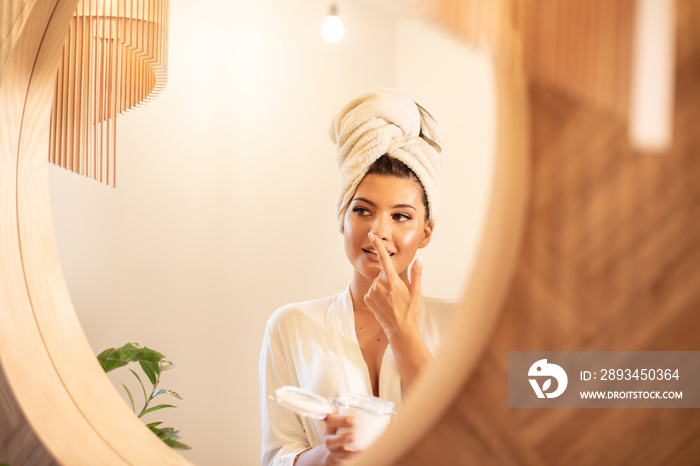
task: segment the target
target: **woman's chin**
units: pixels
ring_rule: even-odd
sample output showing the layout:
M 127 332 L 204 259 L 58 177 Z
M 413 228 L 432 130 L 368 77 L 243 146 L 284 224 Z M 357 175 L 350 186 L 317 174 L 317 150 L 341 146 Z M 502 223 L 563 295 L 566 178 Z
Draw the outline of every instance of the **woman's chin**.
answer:
M 370 280 L 374 280 L 378 277 L 382 270 L 380 264 L 368 263 L 363 263 L 360 268 L 356 269 L 362 276 Z

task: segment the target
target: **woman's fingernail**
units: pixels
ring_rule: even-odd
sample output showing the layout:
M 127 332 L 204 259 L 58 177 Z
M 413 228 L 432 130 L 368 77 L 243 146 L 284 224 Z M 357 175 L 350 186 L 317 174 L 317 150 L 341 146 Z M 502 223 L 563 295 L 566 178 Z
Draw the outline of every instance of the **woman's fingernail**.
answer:
M 368 237 L 372 243 L 374 240 L 374 236 L 372 232 L 369 232 L 368 235 Z
M 417 268 L 422 268 L 423 266 L 423 257 L 421 256 L 416 259 L 416 264 L 415 264 Z

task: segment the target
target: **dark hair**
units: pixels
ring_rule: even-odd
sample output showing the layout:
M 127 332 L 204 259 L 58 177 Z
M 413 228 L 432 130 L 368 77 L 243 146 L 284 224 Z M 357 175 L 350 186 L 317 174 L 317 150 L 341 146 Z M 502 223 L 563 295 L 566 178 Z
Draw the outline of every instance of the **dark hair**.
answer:
M 422 201 L 426 211 L 425 220 L 429 221 L 429 209 L 427 196 L 424 188 L 418 177 L 416 175 L 407 165 L 397 159 L 385 154 L 378 158 L 369 168 L 366 175 L 372 174 L 376 174 L 414 180 L 420 185 L 421 189 Z

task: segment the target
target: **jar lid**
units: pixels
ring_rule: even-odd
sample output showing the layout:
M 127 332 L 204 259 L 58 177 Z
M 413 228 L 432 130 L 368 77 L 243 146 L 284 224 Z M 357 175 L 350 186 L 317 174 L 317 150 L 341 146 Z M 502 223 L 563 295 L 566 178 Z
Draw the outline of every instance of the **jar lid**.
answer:
M 375 396 L 351 392 L 342 392 L 339 398 L 339 404 L 347 406 L 352 406 L 369 412 L 376 415 L 395 414 L 395 406 L 393 402 Z
M 313 392 L 292 386 L 284 386 L 275 390 L 275 396 L 270 395 L 270 398 L 285 407 L 300 415 L 318 419 L 323 419 L 329 414 L 333 413 L 334 409 L 329 400 Z

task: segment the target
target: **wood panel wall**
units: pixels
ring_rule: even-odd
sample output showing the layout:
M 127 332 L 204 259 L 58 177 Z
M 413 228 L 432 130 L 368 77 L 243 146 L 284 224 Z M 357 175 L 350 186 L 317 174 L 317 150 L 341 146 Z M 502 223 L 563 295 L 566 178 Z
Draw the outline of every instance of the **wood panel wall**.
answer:
M 622 118 L 626 117 L 630 103 L 629 92 L 634 20 L 635 0 L 519 0 L 514 3 L 513 21 L 522 38 L 524 65 L 531 79 L 550 88 L 561 90 L 595 107 L 612 111 Z
M 423 10 L 429 19 L 459 39 L 490 54 L 497 66 L 511 66 L 518 55 L 530 79 L 564 91 L 588 103 L 626 117 L 629 105 L 629 90 L 635 0 L 424 0 Z
M 43 466 L 48 466 L 57 464 L 46 450 L 35 434 L 31 426 L 23 414 L 11 390 L 1 366 L 0 367 L 0 463 L 6 463 L 10 465 Z
M 618 105 L 602 104 L 548 78 L 548 73 L 529 72 L 531 156 L 531 189 L 524 238 L 514 278 L 493 337 L 469 380 L 444 417 L 423 440 L 393 464 L 405 466 L 433 464 L 486 465 L 629 465 L 688 465 L 700 462 L 700 416 L 692 409 L 507 409 L 507 360 L 508 350 L 700 350 L 700 130 L 697 123 L 700 119 L 700 4 L 692 0 L 678 1 L 678 54 L 673 147 L 665 154 L 646 155 L 633 152 L 627 140 L 626 120 Z M 581 67 L 592 58 L 577 52 L 590 46 L 572 42 L 564 65 Z M 605 67 L 618 66 L 615 56 L 600 61 L 600 75 L 620 73 Z M 572 31 L 564 19 L 556 24 L 556 31 Z M 560 15 L 576 23 L 576 15 Z M 555 2 L 542 0 L 543 6 L 553 6 Z M 589 8 L 601 3 L 616 3 L 591 1 Z M 556 42 L 559 36 L 554 34 L 549 41 Z

